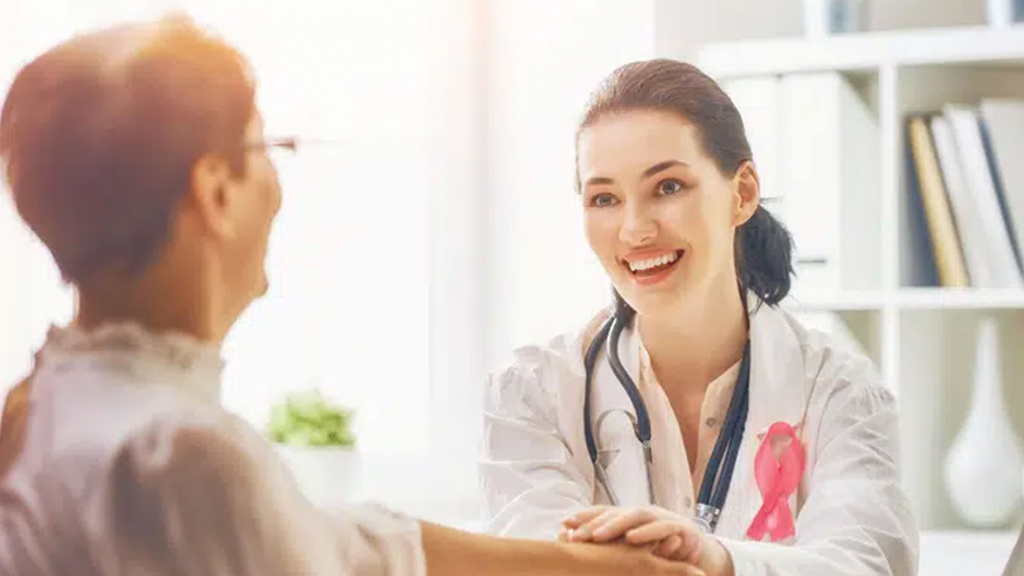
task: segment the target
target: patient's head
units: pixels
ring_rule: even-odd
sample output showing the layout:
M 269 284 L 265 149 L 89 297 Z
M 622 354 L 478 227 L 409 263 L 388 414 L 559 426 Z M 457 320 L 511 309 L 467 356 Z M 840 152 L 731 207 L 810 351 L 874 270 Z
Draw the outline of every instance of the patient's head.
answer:
M 74 37 L 29 62 L 16 76 L 0 113 L 0 157 L 19 214 L 48 248 L 65 280 L 79 288 L 81 323 L 94 324 L 117 319 L 132 320 L 219 340 L 247 305 L 266 290 L 264 260 L 270 227 L 281 201 L 276 172 L 266 153 L 261 119 L 255 105 L 255 86 L 244 57 L 234 48 L 202 31 L 186 17 L 172 16 L 152 22 L 123 25 Z

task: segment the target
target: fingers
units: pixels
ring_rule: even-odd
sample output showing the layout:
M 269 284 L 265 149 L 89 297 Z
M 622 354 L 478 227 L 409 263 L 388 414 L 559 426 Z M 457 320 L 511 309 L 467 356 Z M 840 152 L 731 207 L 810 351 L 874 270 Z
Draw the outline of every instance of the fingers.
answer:
M 627 513 L 623 509 L 609 508 L 591 519 L 572 531 L 572 540 L 576 542 L 590 541 L 599 542 L 606 542 L 615 539 L 611 537 L 595 538 L 595 532 L 599 530 L 617 518 Z
M 625 535 L 625 540 L 632 545 L 641 545 L 657 543 L 656 552 L 659 556 L 680 560 L 692 560 L 699 557 L 703 536 L 697 527 L 691 523 L 677 520 L 658 520 L 628 531 Z M 673 547 L 671 552 L 664 551 L 669 547 Z
M 620 538 L 632 529 L 648 524 L 656 520 L 655 514 L 647 509 L 633 509 L 631 510 L 614 510 L 600 516 L 583 526 L 580 530 L 588 530 L 592 541 L 597 542 L 606 542 Z
M 675 520 L 656 520 L 625 531 L 625 540 L 631 544 L 638 545 L 661 541 L 675 534 L 686 532 L 688 528 L 685 524 Z
M 570 517 L 565 519 L 562 523 L 565 528 L 575 529 L 601 515 L 612 508 L 608 506 L 595 506 L 586 509 Z
M 614 519 L 624 514 L 624 510 L 610 508 L 595 517 L 584 523 L 572 533 L 573 540 L 578 542 L 587 541 L 606 541 L 611 539 L 603 540 L 599 540 L 595 539 L 594 535 L 596 531 L 610 522 Z
M 687 562 L 696 563 L 700 560 L 703 547 L 704 539 L 701 534 L 691 533 L 685 533 L 674 536 L 678 539 L 679 544 L 667 558 Z
M 683 538 L 677 534 L 674 534 L 662 540 L 655 548 L 653 553 L 664 558 L 675 559 L 676 552 L 683 546 Z

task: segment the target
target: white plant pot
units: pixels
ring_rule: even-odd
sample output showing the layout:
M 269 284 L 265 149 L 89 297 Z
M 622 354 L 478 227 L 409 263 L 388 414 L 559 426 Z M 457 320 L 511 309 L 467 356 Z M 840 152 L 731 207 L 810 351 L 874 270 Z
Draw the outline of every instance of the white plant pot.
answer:
M 354 448 L 322 447 L 302 447 L 278 444 L 276 448 L 286 466 L 290 469 L 302 493 L 316 506 L 325 509 L 335 508 L 354 501 L 358 495 L 361 468 L 359 454 Z
M 1012 427 L 1002 394 L 1002 381 L 997 328 L 995 320 L 988 318 L 981 321 L 978 333 L 972 398 L 968 416 L 945 460 L 945 481 L 948 494 L 956 511 L 965 522 L 979 528 L 1002 528 L 1011 520 L 1022 500 L 1021 471 L 1024 466 L 1024 450 Z

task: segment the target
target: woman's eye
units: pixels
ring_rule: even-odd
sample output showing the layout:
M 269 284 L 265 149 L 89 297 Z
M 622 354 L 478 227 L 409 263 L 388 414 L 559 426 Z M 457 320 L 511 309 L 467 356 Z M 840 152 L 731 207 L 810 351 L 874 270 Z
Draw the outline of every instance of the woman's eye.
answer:
M 675 194 L 683 190 L 683 184 L 678 180 L 665 180 L 658 184 L 658 193 L 664 195 L 670 195 Z
M 597 207 L 601 207 L 610 206 L 614 204 L 615 200 L 614 196 L 607 193 L 595 194 L 591 199 L 591 205 Z

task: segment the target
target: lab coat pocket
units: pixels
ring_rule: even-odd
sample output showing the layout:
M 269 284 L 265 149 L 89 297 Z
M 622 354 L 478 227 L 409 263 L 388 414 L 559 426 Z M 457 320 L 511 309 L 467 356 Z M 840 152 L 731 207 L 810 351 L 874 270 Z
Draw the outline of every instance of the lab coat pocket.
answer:
M 603 419 L 596 435 L 598 446 L 598 463 L 605 471 L 612 490 L 618 498 L 620 506 L 644 506 L 649 504 L 649 498 L 645 462 L 641 445 L 637 438 L 632 422 L 625 413 L 610 413 Z

